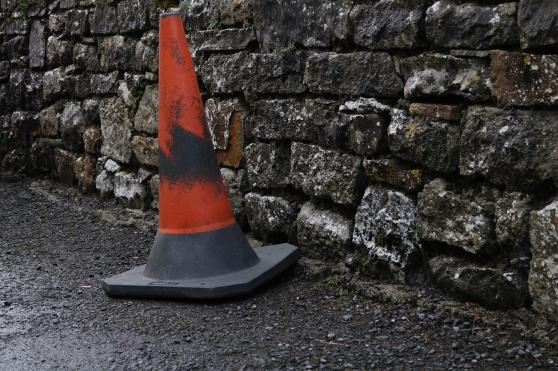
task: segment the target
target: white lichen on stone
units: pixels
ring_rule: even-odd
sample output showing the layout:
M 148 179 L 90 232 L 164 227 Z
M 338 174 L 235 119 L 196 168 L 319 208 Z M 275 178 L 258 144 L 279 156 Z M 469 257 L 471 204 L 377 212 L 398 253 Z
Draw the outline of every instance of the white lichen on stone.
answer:
M 405 275 L 414 263 L 420 249 L 416 231 L 417 209 L 414 201 L 402 193 L 379 187 L 371 187 L 367 189 L 355 217 L 355 227 L 352 239 L 353 243 L 357 248 L 364 249 L 367 253 L 370 266 L 378 264 L 389 267 L 393 275 L 401 281 L 405 281 Z

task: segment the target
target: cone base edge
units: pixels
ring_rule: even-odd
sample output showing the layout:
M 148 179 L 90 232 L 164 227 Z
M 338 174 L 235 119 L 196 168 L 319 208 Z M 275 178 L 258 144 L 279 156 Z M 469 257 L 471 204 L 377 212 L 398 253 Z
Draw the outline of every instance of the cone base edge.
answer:
M 120 274 L 102 280 L 102 286 L 107 295 L 114 297 L 157 299 L 223 299 L 247 295 L 277 276 L 296 262 L 300 257 L 300 251 L 296 246 L 289 244 L 280 244 L 261 247 L 254 249 L 261 261 L 254 266 L 235 272 L 219 276 L 191 279 L 162 281 L 147 277 L 143 275 L 145 265 L 141 266 Z

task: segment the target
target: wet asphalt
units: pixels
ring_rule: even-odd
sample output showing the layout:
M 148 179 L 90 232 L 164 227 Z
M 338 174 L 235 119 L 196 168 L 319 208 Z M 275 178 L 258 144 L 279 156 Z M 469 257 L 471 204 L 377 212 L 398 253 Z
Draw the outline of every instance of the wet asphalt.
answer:
M 507 313 L 491 313 L 492 321 L 475 321 L 474 317 L 437 309 L 436 305 L 401 304 L 358 295 L 343 285 L 344 277 L 309 277 L 299 264 L 253 296 L 225 302 L 203 302 L 128 300 L 108 298 L 102 290 L 100 279 L 145 263 L 154 236 L 156 215 L 127 210 L 113 201 L 84 196 L 49 182 L 21 180 L 0 181 L 0 370 L 66 369 L 73 370 L 293 369 L 558 369 L 558 352 L 551 344 L 538 342 L 526 335 L 525 325 L 513 319 L 497 321 Z M 429 289 L 417 289 L 434 302 L 441 300 L 439 294 L 429 294 Z

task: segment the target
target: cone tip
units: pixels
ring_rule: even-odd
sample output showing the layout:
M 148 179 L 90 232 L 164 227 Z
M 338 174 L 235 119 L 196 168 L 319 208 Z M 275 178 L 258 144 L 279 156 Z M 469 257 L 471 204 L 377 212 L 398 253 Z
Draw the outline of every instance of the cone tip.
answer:
M 169 16 L 173 16 L 181 14 L 179 8 L 169 8 L 169 9 L 161 11 L 160 16 L 161 18 Z

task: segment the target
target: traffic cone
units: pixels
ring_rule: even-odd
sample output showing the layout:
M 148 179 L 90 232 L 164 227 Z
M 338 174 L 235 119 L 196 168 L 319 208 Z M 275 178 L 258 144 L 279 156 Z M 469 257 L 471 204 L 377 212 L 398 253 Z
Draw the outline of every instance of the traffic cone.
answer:
M 192 59 L 188 47 L 181 18 L 177 12 L 162 14 L 160 19 L 159 72 L 159 124 L 160 164 L 160 220 L 157 235 L 146 265 L 103 280 L 103 287 L 108 295 L 118 297 L 215 299 L 246 294 L 285 270 L 299 258 L 299 250 L 289 243 L 252 249 L 235 221 L 221 177 L 209 131 Z

